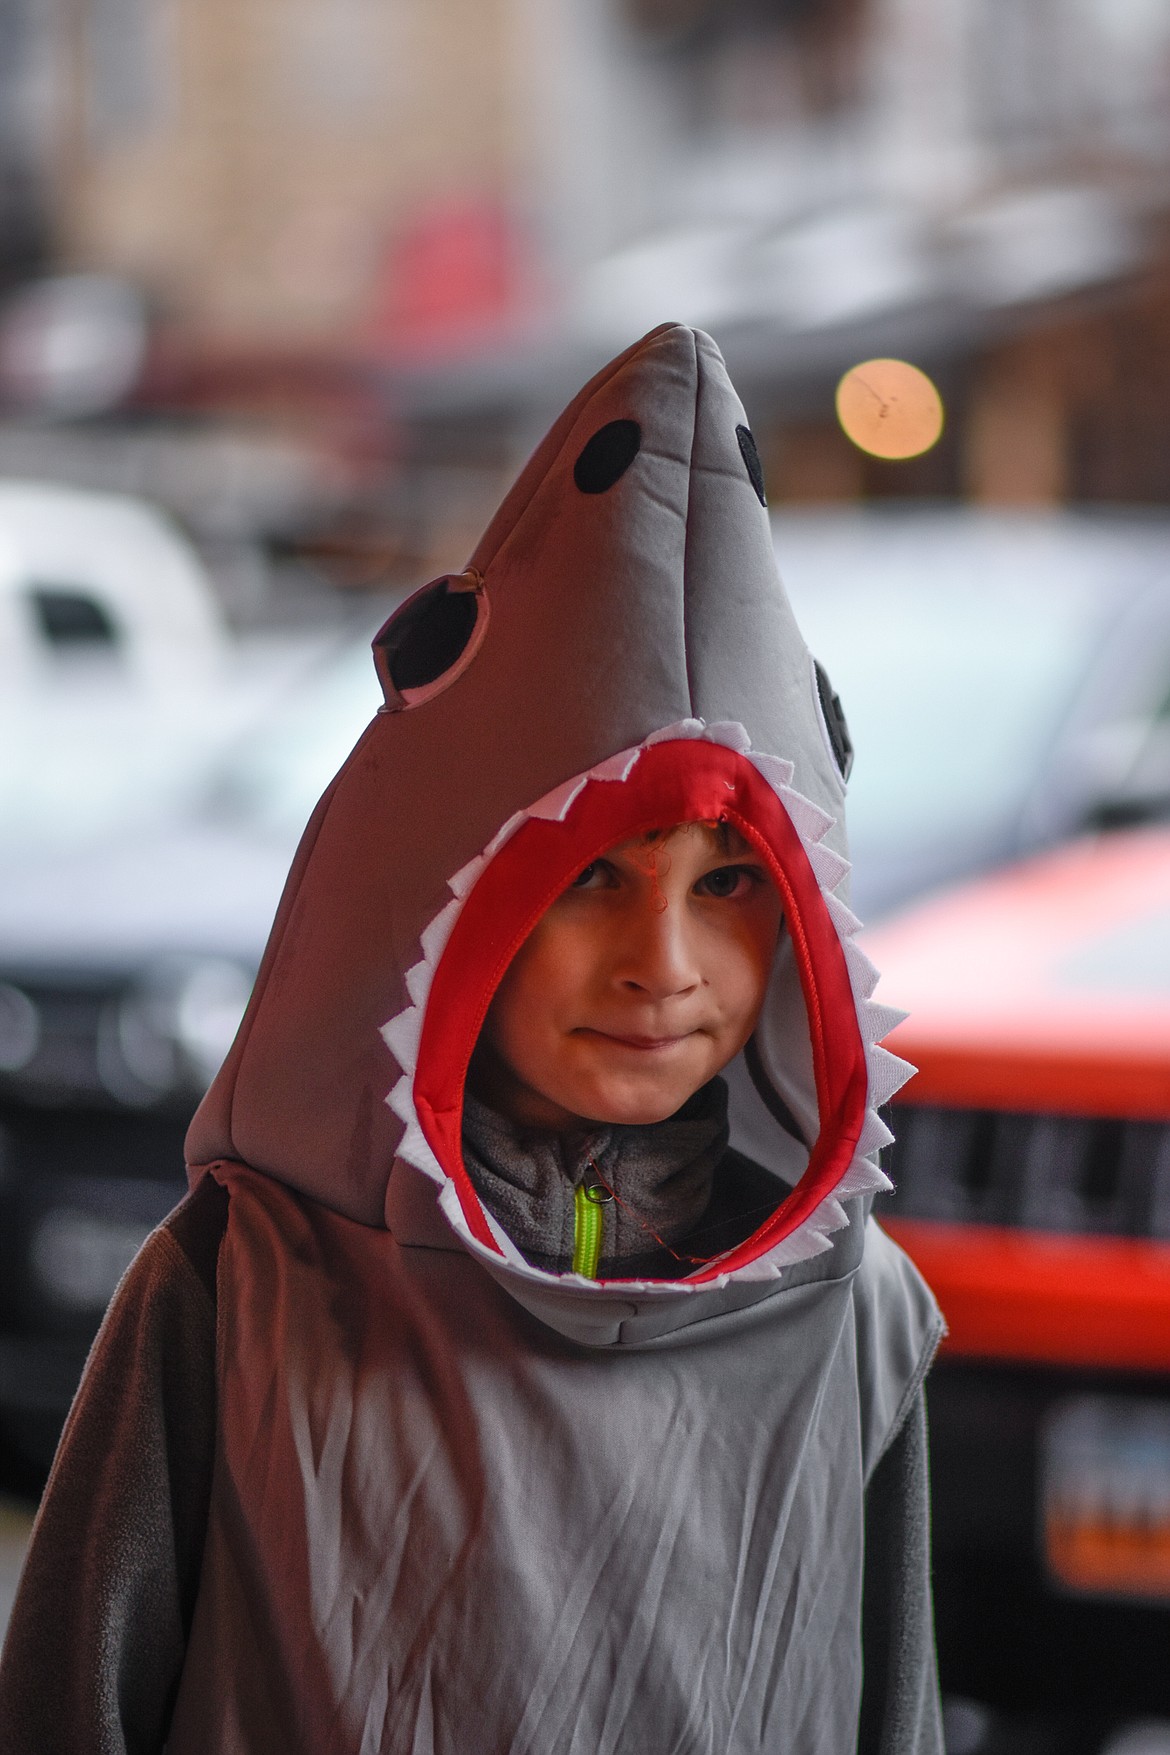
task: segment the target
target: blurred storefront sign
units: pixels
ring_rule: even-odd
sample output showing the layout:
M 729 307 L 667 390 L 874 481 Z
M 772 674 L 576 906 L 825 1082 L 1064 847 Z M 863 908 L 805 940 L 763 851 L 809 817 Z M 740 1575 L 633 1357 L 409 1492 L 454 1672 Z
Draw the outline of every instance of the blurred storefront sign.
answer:
M 394 361 L 445 361 L 492 345 L 524 328 L 540 308 L 541 296 L 533 249 L 516 216 L 501 201 L 487 200 L 440 201 L 423 207 L 397 234 L 385 255 L 369 338 L 379 353 Z

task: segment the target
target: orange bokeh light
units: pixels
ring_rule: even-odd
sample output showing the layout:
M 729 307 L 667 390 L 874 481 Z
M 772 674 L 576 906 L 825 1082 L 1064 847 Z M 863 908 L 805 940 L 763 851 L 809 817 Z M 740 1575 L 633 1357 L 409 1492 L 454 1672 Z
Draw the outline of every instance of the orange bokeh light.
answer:
M 841 378 L 836 391 L 836 410 L 843 431 L 858 448 L 872 455 L 892 461 L 915 457 L 930 449 L 940 437 L 944 422 L 943 402 L 932 380 L 918 368 L 899 359 L 877 358 L 855 365 Z

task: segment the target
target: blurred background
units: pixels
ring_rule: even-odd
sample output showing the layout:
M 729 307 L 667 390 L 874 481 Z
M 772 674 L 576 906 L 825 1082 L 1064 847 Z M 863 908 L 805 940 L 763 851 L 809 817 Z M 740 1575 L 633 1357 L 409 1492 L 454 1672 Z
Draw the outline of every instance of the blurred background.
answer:
M 1170 486 L 1170 14 L 1160 0 L 352 0 L 4 0 L 0 10 L 1 470 L 150 494 L 222 554 L 246 540 L 328 561 L 338 581 L 416 580 L 462 552 L 548 413 L 598 363 L 666 315 L 714 330 L 751 409 L 773 502 L 810 503 L 931 494 L 993 506 L 1160 502 Z M 936 377 L 949 413 L 945 440 L 916 464 L 893 470 L 850 449 L 834 423 L 830 390 L 846 367 L 870 355 L 909 354 Z
M 182 1188 L 182 1132 L 236 1028 L 300 827 L 379 699 L 367 642 L 406 591 L 464 563 L 488 516 L 546 423 L 592 371 L 658 321 L 680 319 L 713 332 L 748 409 L 764 468 L 782 572 L 854 730 L 855 905 L 866 918 L 1085 834 L 1153 834 L 1170 809 L 1170 4 L 1143 0 L 0 0 L 0 1440 L 9 1499 L 0 1510 L 0 1607 L 14 1580 L 35 1496 L 93 1330 L 121 1269 Z M 1170 1750 L 1170 1694 L 1103 1670 L 1091 1712 L 1049 1712 L 1070 1683 L 1053 1669 L 1042 1698 L 956 1657 L 958 1632 L 944 1648 L 951 1753 Z M 903 459 L 875 455 L 842 430 L 834 391 L 850 367 L 892 356 L 929 374 L 945 412 L 939 441 Z M 1170 1559 L 1139 1594 L 1155 1641 L 1170 1633 Z M 1150 1518 L 1170 1517 L 1170 1425 L 1155 1457 Z M 1170 1122 L 1170 1068 L 1141 1114 Z M 1170 993 L 1164 954 L 1139 977 Z M 1044 1469 L 1039 1437 L 1023 1467 L 1034 1487 Z M 1037 1569 L 1032 1500 L 1023 1544 Z

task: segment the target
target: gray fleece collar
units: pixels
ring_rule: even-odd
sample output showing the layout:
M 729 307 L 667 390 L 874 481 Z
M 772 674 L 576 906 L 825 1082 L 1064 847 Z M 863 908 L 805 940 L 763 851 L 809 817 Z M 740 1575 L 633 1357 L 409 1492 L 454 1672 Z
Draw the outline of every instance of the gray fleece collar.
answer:
M 660 1246 L 680 1243 L 698 1226 L 710 1204 L 714 1172 L 728 1145 L 727 1087 L 719 1078 L 709 1081 L 674 1117 L 650 1126 L 603 1125 L 588 1133 L 567 1135 L 518 1128 L 467 1092 L 463 1115 L 463 1145 L 466 1170 L 480 1198 L 531 1264 L 550 1272 L 571 1271 L 575 1228 L 574 1191 L 586 1178 L 597 1181 L 616 1196 L 603 1205 L 602 1276 L 624 1262 L 646 1256 Z

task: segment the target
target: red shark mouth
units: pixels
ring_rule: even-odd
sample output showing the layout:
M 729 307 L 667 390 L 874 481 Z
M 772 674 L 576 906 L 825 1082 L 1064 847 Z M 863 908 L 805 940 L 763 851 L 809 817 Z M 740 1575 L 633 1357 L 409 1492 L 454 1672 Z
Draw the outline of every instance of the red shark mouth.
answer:
M 447 1217 L 477 1252 L 547 1280 L 553 1277 L 527 1265 L 479 1201 L 464 1168 L 461 1143 L 463 1098 L 469 1060 L 497 985 L 535 923 L 581 868 L 618 841 L 668 821 L 725 820 L 757 848 L 780 892 L 797 965 L 810 1037 L 819 1126 L 804 1174 L 763 1225 L 742 1245 L 681 1280 L 645 1284 L 697 1287 L 732 1276 L 773 1277 L 786 1264 L 829 1247 L 828 1233 L 848 1222 L 841 1201 L 851 1194 L 889 1187 L 885 1177 L 868 1156 L 889 1137 L 875 1110 L 912 1070 L 875 1044 L 901 1016 L 868 999 L 877 975 L 851 939 L 859 923 L 831 892 L 849 867 L 820 842 L 833 819 L 789 787 L 791 764 L 754 753 L 741 726 L 705 727 L 692 720 L 662 733 L 568 784 L 507 824 L 484 854 L 450 882 L 456 898 L 423 936 L 423 958 L 407 979 L 414 1005 L 382 1031 L 405 1075 L 387 1099 L 408 1126 L 399 1153 L 440 1183 Z

